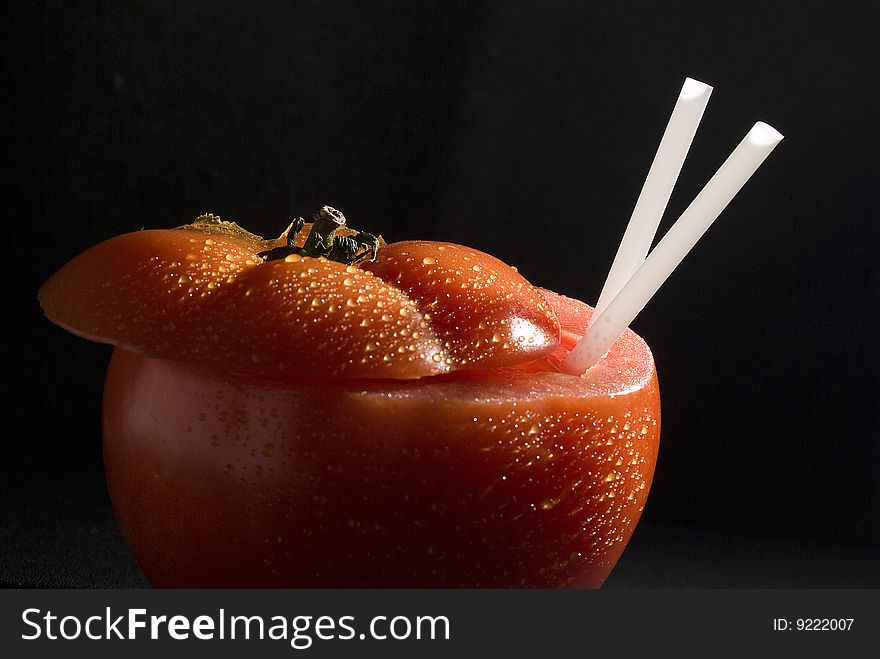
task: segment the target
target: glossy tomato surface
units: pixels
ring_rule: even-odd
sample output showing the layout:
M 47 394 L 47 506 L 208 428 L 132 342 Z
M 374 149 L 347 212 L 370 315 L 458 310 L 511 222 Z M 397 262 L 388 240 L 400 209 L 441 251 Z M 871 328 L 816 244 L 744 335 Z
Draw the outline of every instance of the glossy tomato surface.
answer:
M 408 382 L 316 380 L 281 383 L 115 350 L 107 377 L 104 406 L 104 451 L 109 488 L 121 527 L 150 582 L 160 587 L 598 587 L 606 579 L 628 541 L 645 503 L 656 462 L 660 412 L 656 373 L 647 346 L 630 333 L 588 377 L 509 369 L 469 371 Z
M 141 231 L 117 236 L 93 247 L 68 262 L 41 287 L 39 298 L 49 319 L 84 338 L 114 344 L 147 356 L 172 359 L 235 372 L 296 379 L 304 373 L 323 377 L 411 379 L 475 367 L 511 366 L 539 358 L 558 346 L 560 329 L 555 313 L 540 292 L 510 266 L 483 252 L 450 243 L 406 241 L 381 247 L 376 261 L 357 266 L 296 255 L 265 262 L 257 253 L 279 241 L 264 241 L 234 226 L 198 223 L 178 229 Z
M 623 549 L 644 506 L 656 462 L 660 409 L 654 361 L 644 341 L 627 331 L 604 358 L 580 378 L 560 372 L 559 365 L 584 331 L 591 313 L 588 305 L 533 286 L 514 268 L 483 252 L 450 243 L 410 241 L 380 246 L 375 260 L 352 265 L 295 253 L 273 261 L 260 255 L 287 244 L 287 235 L 267 241 L 215 216 L 204 216 L 192 224 L 169 230 L 147 230 L 114 237 L 75 257 L 44 284 L 38 297 L 49 319 L 79 336 L 117 346 L 105 381 L 104 446 L 108 484 L 122 529 L 150 581 L 158 586 L 400 587 L 601 586 Z M 294 240 L 300 247 L 313 227 L 307 224 Z

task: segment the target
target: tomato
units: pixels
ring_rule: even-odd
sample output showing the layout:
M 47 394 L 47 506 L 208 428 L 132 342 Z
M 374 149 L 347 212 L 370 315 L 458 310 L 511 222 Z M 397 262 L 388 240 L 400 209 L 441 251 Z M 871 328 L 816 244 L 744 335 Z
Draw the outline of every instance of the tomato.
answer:
M 372 378 L 417 378 L 467 367 L 512 365 L 543 356 L 558 345 L 560 324 L 540 292 L 513 269 L 487 254 L 453 244 L 406 242 L 381 248 L 378 260 L 362 268 L 317 258 L 294 256 L 265 263 L 255 254 L 271 242 L 226 226 L 195 224 L 180 230 L 150 230 L 121 235 L 93 247 L 69 262 L 42 287 L 39 298 L 49 318 L 85 338 L 121 345 L 142 354 L 280 378 L 303 375 Z
M 645 503 L 657 456 L 660 411 L 657 377 L 649 348 L 637 335 L 626 331 L 603 360 L 580 378 L 553 369 L 585 329 L 591 310 L 585 304 L 536 288 L 499 260 L 463 246 L 417 241 L 382 246 L 376 261 L 357 268 L 306 256 L 264 263 L 255 254 L 273 243 L 225 226 L 139 232 L 114 238 L 77 257 L 43 287 L 40 298 L 49 318 L 82 336 L 116 344 L 105 384 L 103 427 L 107 481 L 120 526 L 150 582 L 158 586 L 241 587 L 599 587 L 626 546 Z

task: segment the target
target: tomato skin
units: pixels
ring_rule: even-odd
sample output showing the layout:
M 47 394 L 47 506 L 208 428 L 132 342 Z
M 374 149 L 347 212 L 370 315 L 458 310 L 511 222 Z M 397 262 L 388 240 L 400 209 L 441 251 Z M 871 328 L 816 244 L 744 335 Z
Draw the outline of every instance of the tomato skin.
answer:
M 297 255 L 265 262 L 257 254 L 286 240 L 265 241 L 231 224 L 197 224 L 118 236 L 77 256 L 44 284 L 38 297 L 49 319 L 86 338 L 116 345 L 105 384 L 103 431 L 108 486 L 120 526 L 150 582 L 160 587 L 598 587 L 603 583 L 629 539 L 645 503 L 656 463 L 660 414 L 657 378 L 649 348 L 629 331 L 581 378 L 554 370 L 584 331 L 591 312 L 585 304 L 534 287 L 512 268 L 485 253 L 452 244 L 410 240 L 381 248 L 375 262 L 358 267 Z
M 121 235 L 94 246 L 70 261 L 41 287 L 39 299 L 50 320 L 86 338 L 118 345 L 146 355 L 204 364 L 233 371 L 283 378 L 288 373 L 310 372 L 326 376 L 412 378 L 449 371 L 444 351 L 412 299 L 369 272 L 324 259 L 302 258 L 264 262 L 256 255 L 256 247 L 213 234 L 178 229 L 148 230 Z
M 121 528 L 150 582 L 159 587 L 599 587 L 607 577 L 634 529 L 648 493 L 657 455 L 660 410 L 656 373 L 648 355 L 632 361 L 633 381 L 608 384 L 552 373 L 530 373 L 506 370 L 453 374 L 411 382 L 318 380 L 278 383 L 168 360 L 148 359 L 117 347 L 108 370 L 104 404 L 104 450 L 109 489 Z
M 559 344 L 560 328 L 556 313 L 540 290 L 534 287 L 513 268 L 496 258 L 466 246 L 428 241 L 407 241 L 384 246 L 375 262 L 365 263 L 362 267 L 416 300 L 421 311 L 430 318 L 430 326 L 449 354 L 449 364 L 457 368 L 476 365 L 480 368 L 512 366 L 546 355 Z
M 551 353 L 559 342 L 559 321 L 539 291 L 512 268 L 487 254 L 454 244 L 411 240 L 380 248 L 376 261 L 357 268 L 322 258 L 295 256 L 265 262 L 257 253 L 279 241 L 264 241 L 242 230 L 196 224 L 176 229 L 142 231 L 120 235 L 96 245 L 68 262 L 40 288 L 39 301 L 50 320 L 85 338 L 120 346 L 147 356 L 177 360 L 278 379 L 298 378 L 301 372 L 323 377 L 415 379 L 464 368 L 510 366 Z

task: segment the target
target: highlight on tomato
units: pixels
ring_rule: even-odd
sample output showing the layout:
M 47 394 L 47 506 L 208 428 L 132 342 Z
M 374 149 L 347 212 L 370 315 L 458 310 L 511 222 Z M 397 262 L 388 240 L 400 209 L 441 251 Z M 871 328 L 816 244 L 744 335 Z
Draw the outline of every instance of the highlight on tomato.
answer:
M 38 296 L 48 318 L 78 336 L 115 345 L 107 375 L 103 405 L 103 442 L 108 486 L 122 532 L 152 585 L 178 587 L 598 587 L 605 581 L 630 537 L 646 501 L 656 461 L 660 426 L 659 388 L 651 351 L 628 329 L 600 362 L 578 377 L 557 368 L 585 330 L 593 310 L 585 304 L 534 286 L 513 268 L 488 254 L 452 243 L 410 241 L 388 244 L 371 234 L 350 229 L 341 213 L 326 206 L 309 223 L 299 218 L 277 239 L 265 240 L 210 214 L 178 229 L 141 231 L 112 238 L 77 256 L 44 284 Z

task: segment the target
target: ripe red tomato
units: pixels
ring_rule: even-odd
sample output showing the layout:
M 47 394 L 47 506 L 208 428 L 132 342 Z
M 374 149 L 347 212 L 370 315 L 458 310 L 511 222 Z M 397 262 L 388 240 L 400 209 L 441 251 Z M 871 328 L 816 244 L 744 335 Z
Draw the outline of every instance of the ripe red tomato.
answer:
M 235 227 L 203 223 L 181 229 L 140 231 L 112 238 L 77 256 L 44 284 L 39 297 L 49 319 L 84 337 L 129 348 L 138 353 L 277 378 L 311 376 L 409 379 L 475 366 L 488 367 L 518 364 L 548 354 L 559 342 L 559 322 L 540 292 L 512 268 L 484 253 L 457 245 L 416 241 L 384 246 L 377 261 L 358 268 L 320 258 L 293 257 L 264 263 L 256 253 L 281 241 L 264 241 Z
M 208 225 L 123 235 L 94 247 L 68 264 L 44 286 L 39 297 L 49 318 L 80 335 L 117 344 L 107 375 L 104 403 L 104 446 L 108 485 L 122 530 L 150 581 L 157 586 L 406 587 L 598 587 L 607 577 L 634 529 L 651 484 L 659 439 L 659 393 L 651 351 L 630 331 L 582 378 L 559 373 L 553 367 L 584 330 L 591 310 L 585 304 L 536 288 L 498 259 L 462 246 L 418 241 L 383 246 L 376 261 L 357 267 L 305 257 L 263 263 L 256 253 L 274 244 L 229 226 Z

